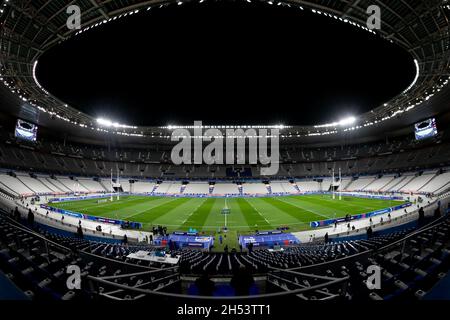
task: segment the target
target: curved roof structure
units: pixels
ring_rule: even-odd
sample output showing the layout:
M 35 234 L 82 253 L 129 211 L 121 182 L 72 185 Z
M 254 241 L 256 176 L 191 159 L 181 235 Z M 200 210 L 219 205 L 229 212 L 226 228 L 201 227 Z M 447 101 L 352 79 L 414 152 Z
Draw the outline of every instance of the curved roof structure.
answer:
M 35 69 L 42 54 L 47 50 L 70 38 L 94 28 L 101 28 L 103 24 L 112 23 L 116 20 L 144 10 L 154 10 L 166 5 L 183 4 L 179 1 L 111 0 L 84 0 L 80 1 L 64 0 L 10 0 L 3 3 L 0 13 L 0 61 L 1 65 L 0 78 L 6 87 L 27 106 L 29 111 L 44 115 L 40 118 L 50 118 L 68 122 L 75 126 L 102 132 L 113 132 L 128 136 L 162 136 L 173 128 L 165 127 L 146 127 L 126 126 L 108 121 L 101 121 L 79 111 L 53 96 L 41 86 L 35 76 Z M 423 116 L 430 112 L 430 106 L 428 102 L 434 94 L 449 94 L 447 86 L 450 73 L 450 39 L 449 28 L 450 6 L 441 0 L 295 0 L 280 2 L 267 0 L 268 5 L 285 5 L 297 9 L 306 10 L 351 24 L 368 32 L 368 36 L 379 36 L 400 46 L 409 52 L 415 61 L 417 74 L 411 86 L 387 103 L 349 122 L 325 124 L 314 126 L 281 127 L 285 135 L 298 137 L 327 135 L 378 126 L 382 123 L 402 117 L 408 120 L 407 114 L 419 113 Z M 75 3 L 82 11 L 81 28 L 72 30 L 67 27 L 67 8 Z M 381 30 L 371 30 L 367 27 L 368 9 L 373 3 L 381 8 Z M 410 121 L 417 120 L 417 117 L 410 117 Z

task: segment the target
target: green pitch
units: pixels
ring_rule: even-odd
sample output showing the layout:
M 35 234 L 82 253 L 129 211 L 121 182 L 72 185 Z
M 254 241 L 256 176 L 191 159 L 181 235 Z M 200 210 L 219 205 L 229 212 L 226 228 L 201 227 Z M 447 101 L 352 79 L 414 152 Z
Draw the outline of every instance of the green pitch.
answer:
M 166 225 L 170 231 L 177 230 L 183 231 L 193 227 L 200 231 L 216 231 L 224 226 L 225 216 L 221 210 L 228 207 L 231 212 L 226 218 L 229 231 L 242 232 L 260 230 L 270 230 L 282 226 L 288 226 L 291 231 L 308 230 L 310 221 L 316 221 L 342 217 L 348 214 L 364 213 L 397 205 L 398 201 L 344 197 L 340 200 L 333 200 L 331 195 L 300 195 L 296 196 L 257 198 L 183 198 L 132 196 L 124 196 L 112 202 L 99 203 L 95 200 L 83 200 L 51 204 L 51 206 L 94 216 L 139 222 L 143 223 L 145 229 L 150 229 L 152 225 Z

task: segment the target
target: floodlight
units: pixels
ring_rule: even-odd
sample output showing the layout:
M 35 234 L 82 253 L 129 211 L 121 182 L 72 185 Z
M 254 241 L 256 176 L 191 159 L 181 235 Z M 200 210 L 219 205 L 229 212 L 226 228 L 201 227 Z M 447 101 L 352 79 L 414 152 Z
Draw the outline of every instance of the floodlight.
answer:
M 341 126 L 347 126 L 352 124 L 356 122 L 356 118 L 352 116 L 351 117 L 345 118 L 339 121 L 338 124 Z

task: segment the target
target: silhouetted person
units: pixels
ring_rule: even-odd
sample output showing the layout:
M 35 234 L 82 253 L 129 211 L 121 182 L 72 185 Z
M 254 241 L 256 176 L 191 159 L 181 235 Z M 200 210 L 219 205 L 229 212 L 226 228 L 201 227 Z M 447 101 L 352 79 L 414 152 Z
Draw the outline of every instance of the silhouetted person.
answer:
M 425 219 L 425 215 L 423 207 L 422 206 L 419 210 L 419 216 L 418 220 L 419 224 L 422 224 L 423 223 Z
M 324 242 L 327 243 L 328 243 L 329 239 L 329 236 L 327 232 L 324 237 Z
M 28 211 L 28 215 L 27 220 L 29 225 L 32 226 L 34 225 L 34 214 L 30 208 Z
M 212 296 L 215 289 L 215 285 L 213 281 L 210 279 L 208 274 L 204 273 L 195 281 L 195 283 L 199 291 L 199 295 L 204 296 Z
M 20 221 L 21 216 L 19 211 L 18 208 L 19 207 L 15 207 L 14 213 L 14 217 L 16 221 Z
M 244 266 L 241 265 L 237 272 L 234 274 L 231 280 L 230 285 L 234 288 L 236 296 L 248 296 L 250 291 L 251 286 L 254 284 L 254 280 L 252 275 L 248 269 Z
M 252 253 L 253 247 L 253 243 L 251 242 L 247 245 L 248 253 L 251 254 Z
M 77 228 L 77 235 L 79 238 L 83 238 L 83 231 L 81 226 L 80 224 Z
M 367 237 L 368 239 L 372 238 L 373 234 L 373 230 L 371 226 L 369 226 L 369 228 L 367 230 Z
M 128 239 L 126 234 L 124 234 L 123 240 L 123 244 L 127 244 L 128 243 Z

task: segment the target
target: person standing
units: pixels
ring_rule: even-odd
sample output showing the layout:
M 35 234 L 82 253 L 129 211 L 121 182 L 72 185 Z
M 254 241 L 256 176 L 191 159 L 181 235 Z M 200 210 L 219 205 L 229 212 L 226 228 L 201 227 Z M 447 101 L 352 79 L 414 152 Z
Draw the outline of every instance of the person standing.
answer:
M 28 211 L 28 216 L 27 218 L 28 224 L 31 228 L 32 227 L 34 226 L 34 214 L 30 208 Z

